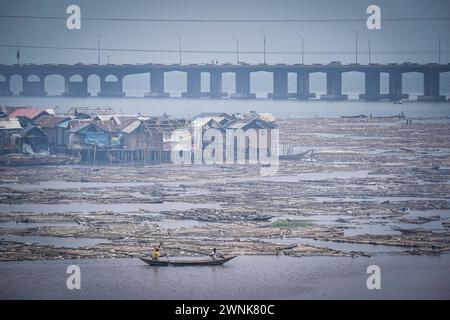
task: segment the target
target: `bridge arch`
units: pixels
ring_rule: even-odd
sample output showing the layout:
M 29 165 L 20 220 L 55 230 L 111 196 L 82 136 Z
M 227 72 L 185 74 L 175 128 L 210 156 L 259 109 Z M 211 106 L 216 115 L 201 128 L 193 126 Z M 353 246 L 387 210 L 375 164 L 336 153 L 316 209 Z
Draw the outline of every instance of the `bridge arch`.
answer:
M 209 72 L 201 72 L 200 75 L 201 88 L 201 92 L 209 92 L 211 91 L 210 84 L 210 77 L 211 77 Z
M 389 73 L 387 72 L 381 72 L 380 77 L 380 93 L 383 94 L 388 94 L 389 92 Z
M 139 74 L 131 74 L 123 76 L 123 91 L 127 93 L 127 95 L 131 96 L 144 97 L 145 93 L 149 91 L 150 83 L 150 73 L 141 73 Z
M 97 96 L 100 91 L 100 84 L 101 80 L 99 75 L 95 74 L 92 74 L 87 77 L 87 84 L 88 92 L 89 92 L 91 96 Z
M 20 94 L 23 90 L 23 82 L 24 78 L 22 75 L 18 74 L 12 74 L 10 77 L 9 82 L 10 80 L 10 91 L 11 91 L 13 95 L 20 95 Z
M 259 71 L 250 72 L 250 93 L 254 93 L 257 97 L 266 98 L 268 93 L 273 93 L 273 72 L 263 70 Z
M 29 82 L 37 82 L 41 81 L 41 80 L 40 76 L 39 76 L 35 74 L 31 74 L 27 76 L 26 80 Z
M 182 71 L 168 71 L 170 72 L 165 72 L 165 85 L 166 91 L 170 92 L 174 92 L 177 96 L 181 96 L 183 92 L 187 90 L 187 73 Z
M 107 82 L 118 82 L 119 80 L 118 76 L 117 76 L 113 74 L 109 74 L 105 76 L 104 81 Z
M 4 75 L 0 74 L 0 82 L 6 82 L 6 77 Z
M 365 79 L 366 75 L 365 72 L 357 71 L 342 72 L 342 94 L 348 94 L 349 98 L 358 98 L 360 93 L 366 93 L 365 83 Z
M 59 74 L 49 74 L 51 75 L 46 75 L 44 79 L 44 86 L 46 92 L 47 90 L 48 95 L 62 95 L 65 91 L 65 78 L 63 75 Z
M 75 75 L 71 75 L 69 78 L 69 81 L 72 82 L 83 82 L 83 77 L 79 74 L 73 74 Z
M 402 92 L 405 93 L 409 93 L 411 98 L 412 95 L 413 96 L 419 96 L 424 94 L 424 74 L 420 72 L 406 72 L 402 74 Z
M 228 71 L 230 72 L 223 72 L 222 75 L 222 91 L 231 93 L 235 92 L 235 82 L 236 77 L 234 72 Z
M 310 92 L 317 93 L 317 96 L 320 96 L 320 94 L 325 94 L 327 91 L 327 76 L 326 72 L 320 71 L 313 71 L 315 72 L 310 72 L 309 77 L 310 88 Z
M 446 95 L 447 95 L 447 98 L 449 98 L 450 92 L 450 71 L 445 71 L 447 72 L 441 72 L 440 75 L 440 90 L 441 94 Z
M 291 92 L 297 92 L 297 73 L 295 72 L 288 72 L 288 84 L 287 82 L 288 88 L 288 93 Z

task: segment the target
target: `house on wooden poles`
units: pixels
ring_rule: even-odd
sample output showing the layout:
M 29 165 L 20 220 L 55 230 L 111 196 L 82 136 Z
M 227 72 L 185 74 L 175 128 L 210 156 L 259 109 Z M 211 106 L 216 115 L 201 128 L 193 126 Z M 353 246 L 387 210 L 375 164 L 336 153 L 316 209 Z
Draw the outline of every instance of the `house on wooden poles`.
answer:
M 83 162 L 131 162 L 154 163 L 169 162 L 171 153 L 170 146 L 168 142 L 173 131 L 179 128 L 186 126 L 186 121 L 182 119 L 174 119 L 167 117 L 144 117 L 140 116 L 132 117 L 111 117 L 104 116 L 91 119 L 72 120 L 68 123 L 70 128 L 67 132 L 68 138 L 67 146 L 71 153 L 79 155 Z
M 67 131 L 68 139 L 67 149 L 74 155 L 75 155 L 85 162 L 92 162 L 108 160 L 104 152 L 111 147 L 111 136 L 107 131 L 94 123 L 86 121 L 85 123 L 81 123 L 75 127 L 72 123 L 73 127 Z
M 128 125 L 121 129 L 122 137 L 122 146 L 121 150 L 117 150 L 116 155 L 123 161 L 136 161 L 150 163 L 170 162 L 171 158 L 171 147 L 170 140 L 174 132 L 181 128 L 185 128 L 187 124 L 186 119 L 173 119 L 166 116 L 160 117 L 141 117 L 132 122 Z
M 242 161 L 248 161 L 250 158 L 260 160 L 263 154 L 270 157 L 272 152 L 272 138 L 273 130 L 278 128 L 274 118 L 269 114 L 251 112 L 247 114 L 237 114 L 229 115 L 225 113 L 202 113 L 194 117 L 191 123 L 191 131 L 196 130 L 200 130 L 202 135 L 202 149 L 205 150 L 216 138 L 204 134 L 209 129 L 216 129 L 216 132 L 221 132 L 223 144 L 222 145 L 223 159 L 228 163 L 238 161 L 238 152 L 243 155 Z M 216 149 L 210 147 L 207 151 L 212 153 L 207 155 L 215 158 Z

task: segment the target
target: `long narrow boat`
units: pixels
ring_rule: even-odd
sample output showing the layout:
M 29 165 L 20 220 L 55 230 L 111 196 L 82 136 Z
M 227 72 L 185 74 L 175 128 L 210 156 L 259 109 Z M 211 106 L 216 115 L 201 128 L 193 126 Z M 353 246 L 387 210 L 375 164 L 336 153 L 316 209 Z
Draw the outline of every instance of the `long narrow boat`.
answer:
M 140 259 L 144 262 L 152 266 L 202 266 L 221 265 L 231 260 L 237 256 L 229 256 L 221 259 L 211 260 L 213 259 L 195 259 L 197 260 L 191 259 L 187 260 L 170 260 L 164 259 L 154 260 L 150 258 L 145 258 L 141 257 Z

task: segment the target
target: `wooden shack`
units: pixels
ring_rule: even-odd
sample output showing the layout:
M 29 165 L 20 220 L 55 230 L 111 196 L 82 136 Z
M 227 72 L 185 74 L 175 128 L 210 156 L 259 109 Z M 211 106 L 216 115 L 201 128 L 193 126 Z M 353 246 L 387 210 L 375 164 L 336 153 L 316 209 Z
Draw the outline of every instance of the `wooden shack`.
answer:
M 65 146 L 68 142 L 68 138 L 66 133 L 67 129 L 67 125 L 70 118 L 66 117 L 59 117 L 51 115 L 46 115 L 48 116 L 43 116 L 34 121 L 35 125 L 40 127 L 47 134 L 49 147 L 51 153 L 55 153 L 57 149 Z
M 20 134 L 21 135 L 20 144 L 24 153 L 35 153 L 48 152 L 48 141 L 47 134 L 40 128 L 36 126 L 29 126 L 24 128 Z M 30 146 L 31 150 L 27 147 Z

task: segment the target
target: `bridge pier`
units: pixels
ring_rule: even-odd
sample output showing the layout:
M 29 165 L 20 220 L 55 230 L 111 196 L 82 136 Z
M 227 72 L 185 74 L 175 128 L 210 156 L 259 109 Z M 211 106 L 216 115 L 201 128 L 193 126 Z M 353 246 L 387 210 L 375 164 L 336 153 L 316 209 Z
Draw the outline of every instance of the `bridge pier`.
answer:
M 327 94 L 322 94 L 319 99 L 326 100 L 346 100 L 348 99 L 348 95 L 343 95 L 342 92 L 342 73 L 339 71 L 334 70 L 332 71 L 328 71 L 327 74 Z
M 445 95 L 440 95 L 440 76 L 439 72 L 435 71 L 427 71 L 425 72 L 424 73 L 424 95 L 420 96 L 418 96 L 418 101 L 445 101 L 446 99 Z
M 288 90 L 288 72 L 283 70 L 273 71 L 273 93 L 271 93 L 267 94 L 268 98 L 277 99 L 286 99 L 289 97 Z
M 75 97 L 85 97 L 90 96 L 90 93 L 88 92 L 87 77 L 82 76 L 82 81 L 70 81 L 70 76 L 66 76 L 68 77 L 65 77 L 65 91 L 62 96 Z
M 362 99 L 372 101 L 378 101 L 382 99 L 388 99 L 390 95 L 386 94 L 381 94 L 380 91 L 380 72 L 378 71 L 373 70 L 365 72 L 365 93 L 359 95 L 359 99 Z
M 12 94 L 10 86 L 10 76 L 4 76 L 5 80 L 6 81 L 0 81 L 0 96 L 11 96 Z
M 389 72 L 389 92 L 388 96 L 390 100 L 395 101 L 399 101 L 403 99 L 407 99 L 409 98 L 409 94 L 403 94 L 402 91 L 402 73 L 397 71 L 392 71 L 394 72 Z
M 23 76 L 23 90 L 20 94 L 20 95 L 25 96 L 45 96 L 48 94 L 45 90 L 45 85 L 44 78 L 43 76 L 35 75 L 40 79 L 37 81 L 28 81 L 28 75 L 24 75 L 26 76 Z
M 236 92 L 233 94 L 231 94 L 230 98 L 239 99 L 249 99 L 256 98 L 256 94 L 254 94 L 250 93 L 250 72 L 245 70 L 241 70 L 243 71 L 239 71 L 235 72 L 235 84 Z
M 222 92 L 222 73 L 219 71 L 214 71 L 210 72 L 210 91 L 209 96 L 212 98 L 218 98 L 227 97 L 229 93 L 225 92 Z
M 187 71 L 187 92 L 182 92 L 182 97 L 191 98 L 200 98 L 204 96 L 208 96 L 210 94 L 206 93 L 202 93 L 201 90 L 201 72 L 196 70 L 190 70 L 192 71 Z
M 170 97 L 168 92 L 164 92 L 164 72 L 162 71 L 156 70 L 150 72 L 150 92 L 145 92 L 145 97 L 156 98 Z
M 300 100 L 307 100 L 310 98 L 315 98 L 317 94 L 313 93 L 309 93 L 309 73 L 307 72 L 298 72 L 297 75 L 297 91 L 296 98 Z

